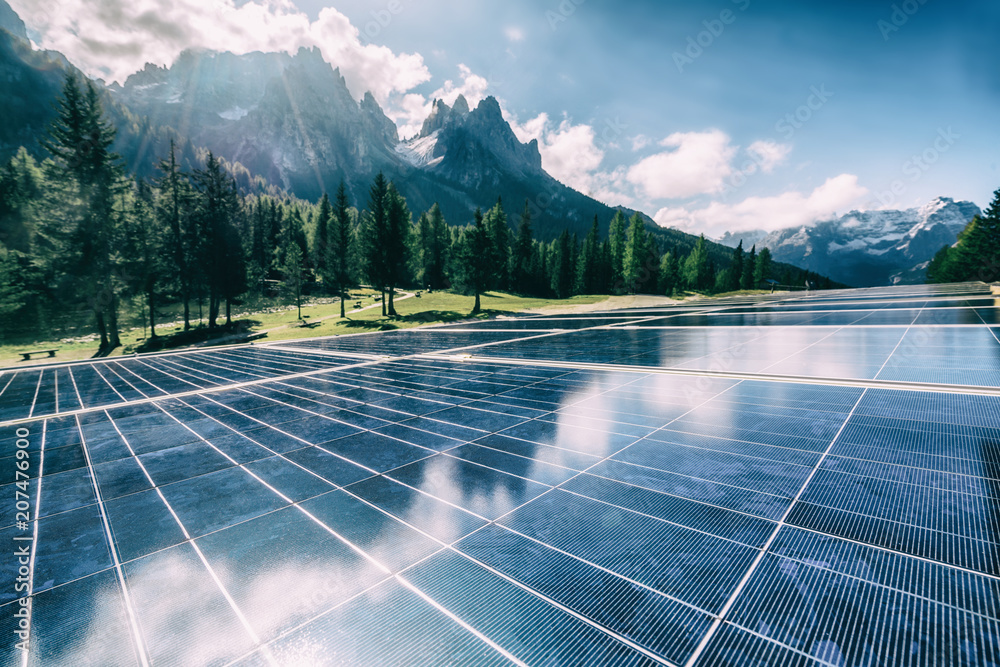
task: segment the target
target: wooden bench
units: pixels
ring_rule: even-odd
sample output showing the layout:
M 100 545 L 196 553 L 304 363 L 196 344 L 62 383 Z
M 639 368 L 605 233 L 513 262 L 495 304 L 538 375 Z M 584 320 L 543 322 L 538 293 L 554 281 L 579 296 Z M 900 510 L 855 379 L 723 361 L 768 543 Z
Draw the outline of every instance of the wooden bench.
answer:
M 54 349 L 38 350 L 20 352 L 19 354 L 23 357 L 23 360 L 28 361 L 31 359 L 31 355 L 42 354 L 46 354 L 50 358 L 54 357 L 59 348 Z
M 244 342 L 251 342 L 265 337 L 268 335 L 267 332 L 260 332 L 256 333 L 250 334 L 245 337 Z
M 296 325 L 300 328 L 314 328 L 320 326 L 321 322 L 317 321 L 311 322 L 303 321 Z

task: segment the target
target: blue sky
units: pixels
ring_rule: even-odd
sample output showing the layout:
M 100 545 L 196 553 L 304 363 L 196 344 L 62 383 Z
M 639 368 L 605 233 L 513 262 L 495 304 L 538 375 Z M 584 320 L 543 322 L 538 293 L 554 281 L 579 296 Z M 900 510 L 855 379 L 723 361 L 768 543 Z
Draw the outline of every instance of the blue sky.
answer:
M 440 0 L 309 0 L 229 3 L 225 0 L 179 0 L 168 13 L 154 0 L 55 0 L 43 11 L 34 0 L 10 0 L 44 45 L 59 49 L 94 75 L 117 79 L 149 60 L 166 65 L 182 47 L 197 45 L 229 50 L 286 49 L 317 42 L 329 62 L 342 67 L 356 97 L 371 88 L 407 136 L 416 130 L 432 97 L 466 94 L 473 103 L 487 93 L 496 96 L 520 137 L 540 139 L 544 167 L 562 180 L 611 204 L 626 203 L 655 216 L 658 222 L 716 236 L 730 229 L 789 227 L 857 208 L 911 208 L 942 195 L 986 205 L 1000 184 L 1000 54 L 988 42 L 1000 27 L 1000 4 L 994 1 L 820 2 L 721 0 L 710 2 L 566 0 L 446 1 Z M 104 9 L 93 31 L 78 23 L 96 5 Z M 147 28 L 149 11 L 167 28 Z

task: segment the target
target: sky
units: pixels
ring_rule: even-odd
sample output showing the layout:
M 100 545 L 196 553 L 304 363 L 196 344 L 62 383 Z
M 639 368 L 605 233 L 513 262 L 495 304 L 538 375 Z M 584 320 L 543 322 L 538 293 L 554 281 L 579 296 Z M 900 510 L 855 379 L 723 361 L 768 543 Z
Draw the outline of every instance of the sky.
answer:
M 185 47 L 235 51 L 295 51 L 301 46 L 319 46 L 326 60 L 340 68 L 357 99 L 370 89 L 406 138 L 415 134 L 437 96 L 451 103 L 461 93 L 474 105 L 488 94 L 496 97 L 520 139 L 538 139 L 545 169 L 565 183 L 608 204 L 629 206 L 646 212 L 659 223 L 716 238 L 724 233 L 799 226 L 856 210 L 917 207 L 941 196 L 988 205 L 1000 184 L 1000 54 L 988 41 L 1000 30 L 1000 4 L 994 0 L 821 0 L 716 0 L 708 2 L 665 0 L 339 0 L 9 0 L 38 46 L 58 50 L 91 76 L 121 81 L 148 62 L 168 66 Z

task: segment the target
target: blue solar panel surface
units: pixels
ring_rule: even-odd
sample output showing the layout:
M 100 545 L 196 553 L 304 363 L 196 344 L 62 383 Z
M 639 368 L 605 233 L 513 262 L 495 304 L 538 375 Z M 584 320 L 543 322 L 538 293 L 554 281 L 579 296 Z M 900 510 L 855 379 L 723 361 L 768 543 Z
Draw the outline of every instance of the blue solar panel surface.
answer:
M 13 369 L 0 374 L 0 533 L 11 551 L 29 545 L 29 563 L 0 559 L 0 625 L 9 641 L 3 665 L 432 665 L 879 665 L 1000 664 L 1000 354 L 995 302 L 984 284 L 775 295 L 603 313 L 515 317 L 431 328 Z M 30 592 L 30 651 L 15 650 L 20 596 Z

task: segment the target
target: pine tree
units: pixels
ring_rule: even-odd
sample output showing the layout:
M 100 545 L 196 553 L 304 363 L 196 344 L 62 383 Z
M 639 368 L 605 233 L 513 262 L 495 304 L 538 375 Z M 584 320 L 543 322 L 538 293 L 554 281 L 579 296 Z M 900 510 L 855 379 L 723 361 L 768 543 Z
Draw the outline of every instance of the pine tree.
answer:
M 497 204 L 486 214 L 485 221 L 490 233 L 491 241 L 490 263 L 493 269 L 493 278 L 491 282 L 491 289 L 503 290 L 508 288 L 510 281 L 510 230 L 507 217 L 503 209 L 502 200 L 498 198 Z
M 707 246 L 703 233 L 684 263 L 684 280 L 690 288 L 697 290 L 706 290 L 712 287 L 715 276 L 715 272 L 709 260 Z
M 623 281 L 625 292 L 636 293 L 640 291 L 649 273 L 645 266 L 648 258 L 647 235 L 644 222 L 640 214 L 636 213 L 631 217 L 626 237 L 626 241 L 623 259 Z
M 575 268 L 573 260 L 573 243 L 568 230 L 564 229 L 558 238 L 552 245 L 550 286 L 557 298 L 564 299 L 572 295 L 573 284 L 575 275 Z
M 315 228 L 313 246 L 313 264 L 317 274 L 322 278 L 327 287 L 334 281 L 331 279 L 329 262 L 330 258 L 329 248 L 330 240 L 330 228 L 332 224 L 333 211 L 328 195 L 324 192 L 320 200 L 315 222 Z
M 394 307 L 394 297 L 396 288 L 407 281 L 408 252 L 410 248 L 409 235 L 412 224 L 411 215 L 405 200 L 392 183 L 389 183 L 386 194 L 386 207 L 387 235 L 385 244 L 383 248 L 387 270 L 385 276 L 385 283 L 388 293 L 388 316 L 396 317 L 397 313 Z
M 493 242 L 490 231 L 485 222 L 481 210 L 477 208 L 474 217 L 474 224 L 464 230 L 461 243 L 460 260 L 460 266 L 462 277 L 462 282 L 466 288 L 474 293 L 475 299 L 472 314 L 478 314 L 481 310 L 481 293 L 486 291 L 494 273 L 489 265 L 483 258 L 488 256 L 491 250 Z
M 177 162 L 175 141 L 171 138 L 168 158 L 160 161 L 158 167 L 162 174 L 156 183 L 159 194 L 157 213 L 158 218 L 168 231 L 167 251 L 172 263 L 172 275 L 176 278 L 183 307 L 184 331 L 190 330 L 190 300 L 192 295 L 191 272 L 192 249 L 189 242 L 191 235 L 188 227 L 191 223 L 189 208 L 191 196 L 190 187 Z
M 744 272 L 744 251 L 741 239 L 733 253 L 729 269 L 725 272 L 726 280 L 719 291 L 734 291 L 740 289 L 740 285 Z
M 231 301 L 246 290 L 246 267 L 242 244 L 237 225 L 237 217 L 239 210 L 239 199 L 234 181 L 223 169 L 218 159 L 210 152 L 204 169 L 194 172 L 194 181 L 197 189 L 196 206 L 197 228 L 201 238 L 198 257 L 209 298 L 209 327 L 215 329 L 222 301 L 226 303 L 227 325 L 231 324 Z M 290 221 L 286 238 L 297 245 L 299 241 L 294 222 Z
M 676 251 L 671 251 L 664 254 L 661 259 L 660 270 L 660 293 L 669 296 L 673 295 L 675 291 L 679 289 L 680 274 L 680 270 L 678 258 Z
M 619 210 L 615 214 L 610 224 L 608 240 L 610 249 L 611 269 L 611 283 L 616 291 L 620 291 L 625 285 L 624 266 L 625 250 L 627 241 L 625 219 L 623 213 Z
M 601 244 L 598 218 L 595 216 L 592 226 L 584 240 L 580 255 L 578 270 L 576 292 L 583 294 L 596 294 L 600 292 L 600 278 Z
M 281 268 L 284 276 L 284 283 L 286 290 L 294 296 L 297 309 L 297 319 L 302 320 L 301 305 L 302 288 L 304 284 L 302 252 L 298 244 L 294 242 L 291 236 L 287 236 L 282 251 L 283 260 Z
M 74 74 L 67 74 L 55 118 L 42 145 L 53 155 L 56 172 L 66 185 L 65 191 L 80 205 L 58 205 L 68 216 L 56 215 L 47 234 L 50 239 L 59 239 L 61 248 L 52 250 L 64 256 L 57 258 L 56 265 L 81 289 L 94 316 L 101 342 L 99 354 L 106 355 L 120 345 L 118 326 L 118 286 L 115 278 L 120 216 L 114 211 L 114 202 L 121 172 L 120 157 L 110 149 L 115 137 L 115 129 L 104 119 L 98 91 L 89 80 L 82 89 Z
M 518 227 L 517 234 L 514 244 L 512 262 L 513 274 L 512 278 L 514 291 L 520 294 L 534 293 L 534 288 L 537 283 L 537 253 L 534 246 L 531 213 L 529 202 L 526 200 L 525 207 L 522 213 Z
M 446 286 L 446 278 L 447 254 L 450 238 L 445 220 L 438 204 L 435 203 L 427 213 L 421 215 L 418 225 L 418 230 L 420 254 L 420 272 L 419 276 L 420 284 L 429 289 L 440 289 Z
M 754 279 L 754 284 L 759 287 L 771 278 L 772 262 L 770 250 L 766 247 L 763 247 L 760 252 L 757 258 Z
M 383 173 L 379 172 L 369 189 L 368 207 L 364 214 L 362 233 L 362 249 L 364 274 L 373 287 L 382 293 L 382 314 L 384 318 L 387 314 L 385 296 L 389 271 L 386 248 L 389 242 L 389 227 L 387 205 L 388 182 Z
M 755 283 L 757 257 L 755 244 L 748 253 L 744 262 L 743 271 L 741 277 L 741 289 L 746 290 L 756 289 L 757 285 Z
M 147 183 L 138 180 L 134 188 L 131 211 L 124 217 L 123 232 L 124 259 L 123 274 L 126 278 L 127 285 L 132 293 L 143 297 L 147 309 L 151 340 L 156 338 L 156 310 L 158 290 L 168 275 L 165 269 L 169 253 L 164 252 L 168 236 L 159 216 L 155 215 L 153 192 Z
M 341 318 L 346 318 L 346 309 L 347 289 L 353 282 L 353 277 L 351 269 L 351 261 L 353 238 L 349 207 L 349 202 L 344 181 L 342 180 L 338 187 L 331 213 L 330 230 L 328 236 L 327 257 L 326 262 L 327 270 L 336 291 L 340 298 Z

